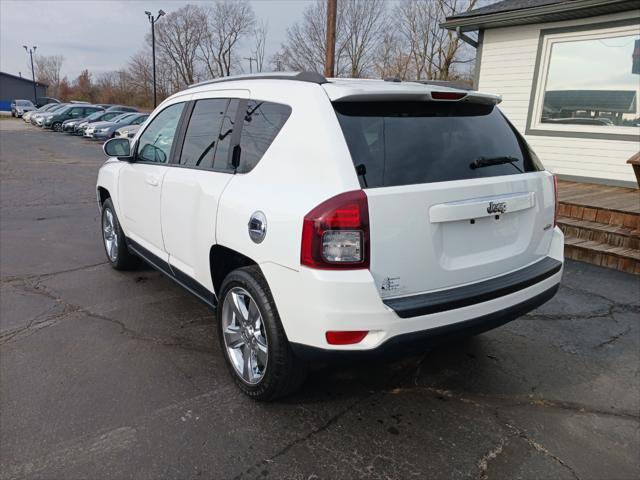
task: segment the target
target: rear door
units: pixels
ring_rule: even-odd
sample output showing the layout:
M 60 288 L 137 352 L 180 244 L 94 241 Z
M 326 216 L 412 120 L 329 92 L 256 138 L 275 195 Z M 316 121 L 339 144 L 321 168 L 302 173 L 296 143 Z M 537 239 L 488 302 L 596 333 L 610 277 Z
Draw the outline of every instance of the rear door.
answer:
M 248 90 L 226 90 L 194 95 L 185 116 L 184 128 L 181 134 L 181 144 L 176 149 L 175 162 L 164 177 L 161 203 L 162 229 L 165 247 L 169 257 L 169 261 L 177 276 L 184 274 L 212 291 L 209 254 L 211 246 L 216 243 L 216 221 L 220 197 L 233 176 L 233 170 L 230 163 L 231 147 L 240 100 L 249 96 Z
M 551 239 L 554 213 L 553 178 L 541 166 L 524 141 L 494 106 L 450 101 L 424 101 L 420 102 L 336 102 L 334 106 L 369 203 L 371 246 L 371 270 L 382 298 L 403 296 L 476 282 L 521 268 L 542 259 L 548 251 Z

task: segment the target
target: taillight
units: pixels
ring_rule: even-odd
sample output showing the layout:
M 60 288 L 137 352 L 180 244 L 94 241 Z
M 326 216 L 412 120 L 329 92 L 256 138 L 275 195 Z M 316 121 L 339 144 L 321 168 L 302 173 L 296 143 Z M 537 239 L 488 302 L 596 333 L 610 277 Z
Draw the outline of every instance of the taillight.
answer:
M 553 175 L 554 198 L 554 219 L 553 223 L 554 229 L 557 225 L 557 221 L 558 203 L 558 193 L 557 180 L 557 176 Z
M 369 268 L 369 223 L 368 204 L 366 194 L 361 190 L 357 190 L 338 195 L 322 203 L 308 213 L 304 218 L 301 247 L 301 264 L 308 267 L 319 269 L 362 269 Z

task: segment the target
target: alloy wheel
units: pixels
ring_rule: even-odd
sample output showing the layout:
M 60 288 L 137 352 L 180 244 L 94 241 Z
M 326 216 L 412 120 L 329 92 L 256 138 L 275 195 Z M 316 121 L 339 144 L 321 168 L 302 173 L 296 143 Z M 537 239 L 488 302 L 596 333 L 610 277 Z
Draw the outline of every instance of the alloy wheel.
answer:
M 268 359 L 268 343 L 263 319 L 256 303 L 247 290 L 240 287 L 234 287 L 228 291 L 223 302 L 221 323 L 224 341 L 229 359 L 239 377 L 248 384 L 257 384 L 265 375 Z
M 116 262 L 118 254 L 118 238 L 115 226 L 115 220 L 112 210 L 107 208 L 104 212 L 102 219 L 102 226 L 103 238 L 106 251 L 109 258 L 112 262 Z

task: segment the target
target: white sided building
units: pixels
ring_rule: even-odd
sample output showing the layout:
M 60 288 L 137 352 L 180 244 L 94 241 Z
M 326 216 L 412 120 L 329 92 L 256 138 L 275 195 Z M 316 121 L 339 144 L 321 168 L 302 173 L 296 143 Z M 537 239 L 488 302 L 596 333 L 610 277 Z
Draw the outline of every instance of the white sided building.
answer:
M 448 19 L 441 27 L 457 32 L 465 41 L 476 47 L 477 56 L 474 87 L 479 90 L 502 95 L 501 109 L 531 145 L 547 168 L 563 179 L 632 187 L 637 186 L 632 167 L 626 161 L 640 151 L 640 0 L 504 0 Z

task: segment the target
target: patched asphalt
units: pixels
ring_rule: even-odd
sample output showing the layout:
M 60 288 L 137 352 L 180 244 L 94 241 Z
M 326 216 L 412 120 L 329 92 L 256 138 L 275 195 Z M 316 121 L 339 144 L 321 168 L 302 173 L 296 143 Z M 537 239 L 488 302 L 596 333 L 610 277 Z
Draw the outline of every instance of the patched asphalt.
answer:
M 101 243 L 94 181 L 104 157 L 98 143 L 25 125 L 21 120 L 2 119 L 0 127 L 0 478 L 93 479 L 219 478 L 370 479 L 442 478 L 447 479 L 640 479 L 640 277 L 568 261 L 559 295 L 533 313 L 494 331 L 391 363 L 364 363 L 314 371 L 301 391 L 282 401 L 267 404 L 251 401 L 238 392 L 227 372 L 216 338 L 215 315 L 189 294 L 148 267 L 121 274 L 108 266 Z

